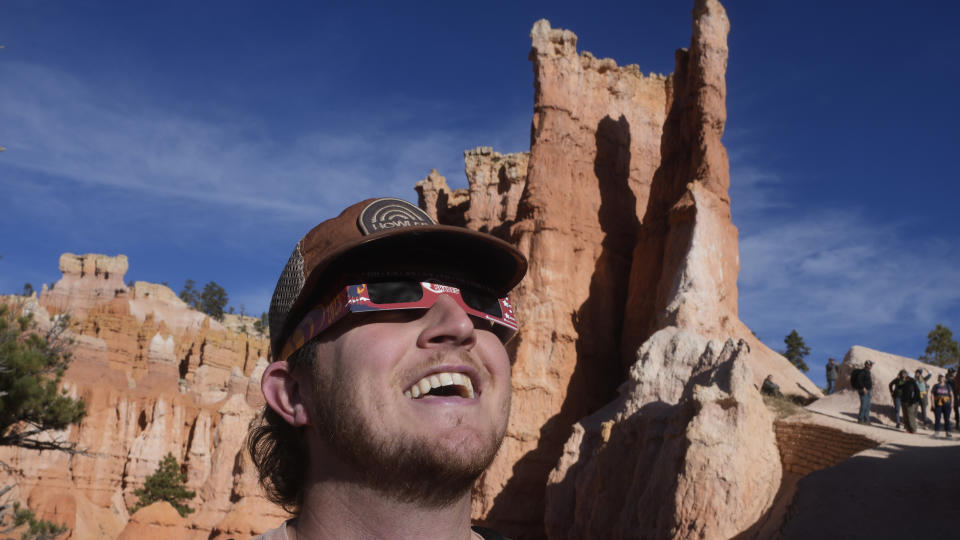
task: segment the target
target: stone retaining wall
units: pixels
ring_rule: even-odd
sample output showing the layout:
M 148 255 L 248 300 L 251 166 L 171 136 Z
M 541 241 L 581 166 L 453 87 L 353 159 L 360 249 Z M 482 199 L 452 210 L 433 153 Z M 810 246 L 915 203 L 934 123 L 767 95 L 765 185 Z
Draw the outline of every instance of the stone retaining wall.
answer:
M 785 472 L 795 473 L 804 476 L 816 471 L 835 465 L 864 450 L 878 446 L 878 443 L 863 436 L 844 432 L 840 430 L 824 426 L 791 422 L 777 421 L 775 425 L 775 432 L 782 462 Z

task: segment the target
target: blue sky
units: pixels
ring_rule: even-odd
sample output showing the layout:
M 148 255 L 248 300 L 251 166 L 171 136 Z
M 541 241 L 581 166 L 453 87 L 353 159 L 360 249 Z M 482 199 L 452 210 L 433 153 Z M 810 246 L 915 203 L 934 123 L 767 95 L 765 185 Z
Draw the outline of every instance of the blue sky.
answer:
M 485 144 L 505 153 L 528 150 L 533 95 L 528 32 L 539 17 L 577 33 L 581 50 L 650 72 L 671 73 L 674 49 L 689 46 L 692 1 L 471 3 L 174 1 L 160 3 L 2 0 L 0 10 L 0 146 L 0 293 L 58 280 L 57 259 L 62 252 L 125 254 L 131 259 L 127 279 L 169 283 L 177 291 L 187 278 L 224 285 L 234 306 L 256 314 L 266 309 L 275 280 L 294 243 L 308 228 L 357 200 L 378 195 L 416 199 L 413 184 L 436 167 L 454 187 L 465 187 L 462 151 Z M 945 2 L 807 2 L 765 1 L 728 1 L 731 22 L 726 145 L 730 155 L 734 222 L 741 232 L 740 316 L 770 347 L 783 349 L 782 337 L 795 327 L 811 348 L 811 376 L 820 382 L 826 356 L 840 357 L 855 343 L 910 357 L 922 354 L 928 331 L 938 322 L 960 331 L 960 268 L 957 172 L 960 70 L 959 5 Z

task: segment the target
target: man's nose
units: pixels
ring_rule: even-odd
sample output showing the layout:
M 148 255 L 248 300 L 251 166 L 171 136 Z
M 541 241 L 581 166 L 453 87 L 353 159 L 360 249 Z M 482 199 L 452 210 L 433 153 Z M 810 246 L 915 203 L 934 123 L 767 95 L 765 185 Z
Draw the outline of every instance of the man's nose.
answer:
M 462 346 L 470 349 L 476 342 L 476 333 L 473 321 L 460 305 L 451 297 L 447 295 L 441 295 L 421 319 L 426 325 L 418 338 L 417 345 L 424 348 L 434 347 L 441 345 Z

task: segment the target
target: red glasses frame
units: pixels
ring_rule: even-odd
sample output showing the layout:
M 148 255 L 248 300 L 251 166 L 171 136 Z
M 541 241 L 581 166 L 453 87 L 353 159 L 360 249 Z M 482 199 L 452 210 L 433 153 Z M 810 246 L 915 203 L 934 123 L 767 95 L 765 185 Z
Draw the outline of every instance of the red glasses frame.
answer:
M 414 309 L 429 309 L 442 296 L 449 296 L 471 317 L 491 322 L 495 333 L 504 344 L 511 339 L 519 328 L 508 297 L 496 298 L 502 316 L 497 316 L 469 305 L 464 299 L 460 288 L 449 285 L 424 281 L 419 283 L 421 290 L 421 297 L 415 301 L 388 302 L 376 303 L 370 297 L 367 284 L 348 285 L 326 305 L 318 306 L 306 314 L 286 342 L 278 359 L 284 361 L 309 341 L 350 313 L 354 313 Z

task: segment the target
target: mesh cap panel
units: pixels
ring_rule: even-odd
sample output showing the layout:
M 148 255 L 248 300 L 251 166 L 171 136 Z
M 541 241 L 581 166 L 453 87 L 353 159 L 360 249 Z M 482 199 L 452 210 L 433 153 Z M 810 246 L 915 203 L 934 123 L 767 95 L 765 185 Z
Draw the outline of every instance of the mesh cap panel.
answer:
M 304 261 L 300 249 L 299 242 L 295 247 L 282 272 L 271 300 L 269 315 L 271 342 L 273 338 L 281 334 L 290 309 L 302 290 L 305 282 L 304 270 Z M 277 347 L 277 343 L 271 343 L 273 347 Z

